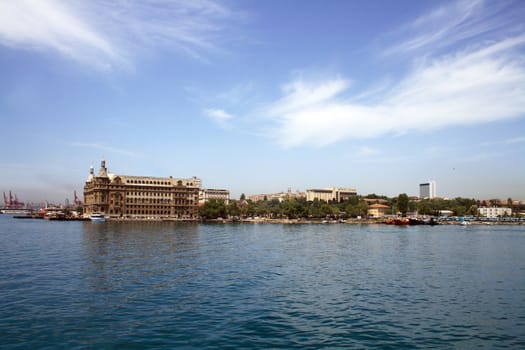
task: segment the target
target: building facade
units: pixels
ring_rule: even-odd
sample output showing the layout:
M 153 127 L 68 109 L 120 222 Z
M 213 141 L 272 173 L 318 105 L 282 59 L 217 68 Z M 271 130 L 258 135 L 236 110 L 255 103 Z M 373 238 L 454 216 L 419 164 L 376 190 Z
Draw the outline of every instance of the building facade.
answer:
M 96 212 L 104 212 L 108 218 L 149 219 L 169 219 L 194 220 L 198 218 L 198 199 L 201 180 L 195 177 L 186 179 L 181 178 L 116 175 L 108 172 L 104 160 L 102 160 L 99 172 L 96 176 L 92 166 L 84 187 L 84 211 L 86 215 Z
M 316 199 L 327 202 L 332 201 L 340 202 L 345 201 L 352 197 L 357 195 L 356 189 L 347 188 L 343 188 L 329 187 L 331 188 L 317 189 L 310 189 L 306 190 L 306 197 L 307 201 L 312 201 Z
M 507 216 L 511 216 L 512 214 L 512 210 L 511 208 L 499 207 L 501 208 L 495 207 L 480 207 L 482 208 L 478 208 L 478 214 L 485 217 L 492 218 Z
M 230 198 L 230 194 L 229 190 L 223 189 L 201 189 L 199 192 L 199 205 L 201 205 L 209 201 L 210 200 L 214 200 L 223 201 L 228 206 Z
M 284 192 L 264 194 L 258 194 L 249 196 L 248 198 L 254 202 L 263 201 L 268 201 L 277 200 L 280 202 L 282 202 L 286 200 L 294 199 L 305 198 L 306 194 L 303 192 L 298 191 L 294 192 L 293 193 L 291 189 L 288 189 L 288 192 Z
M 391 212 L 391 208 L 389 206 L 377 203 L 369 206 L 367 212 L 368 216 L 372 218 L 380 218 L 386 215 Z
M 427 181 L 429 182 L 421 183 L 419 186 L 419 190 L 420 196 L 419 194 L 420 199 L 432 199 L 436 197 L 436 182 L 434 181 Z

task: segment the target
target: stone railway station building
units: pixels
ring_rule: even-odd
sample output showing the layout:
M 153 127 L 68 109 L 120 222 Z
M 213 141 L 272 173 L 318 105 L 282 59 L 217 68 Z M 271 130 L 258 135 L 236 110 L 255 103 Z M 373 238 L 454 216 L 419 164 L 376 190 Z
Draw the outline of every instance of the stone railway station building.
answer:
M 196 220 L 198 216 L 199 191 L 201 186 L 201 180 L 196 177 L 189 178 L 157 177 L 116 175 L 108 172 L 104 160 L 102 160 L 99 172 L 96 176 L 92 166 L 84 187 L 84 209 L 86 216 L 96 212 L 104 212 L 107 218 L 120 219 L 133 219 L 144 220 L 148 219 L 185 220 Z

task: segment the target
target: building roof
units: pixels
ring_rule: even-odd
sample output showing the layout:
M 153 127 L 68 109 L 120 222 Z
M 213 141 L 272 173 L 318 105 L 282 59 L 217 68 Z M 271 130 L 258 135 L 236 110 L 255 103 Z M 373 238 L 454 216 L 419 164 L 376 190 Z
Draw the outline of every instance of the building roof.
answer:
M 374 204 L 367 207 L 370 209 L 389 209 L 390 207 L 386 205 L 380 204 Z

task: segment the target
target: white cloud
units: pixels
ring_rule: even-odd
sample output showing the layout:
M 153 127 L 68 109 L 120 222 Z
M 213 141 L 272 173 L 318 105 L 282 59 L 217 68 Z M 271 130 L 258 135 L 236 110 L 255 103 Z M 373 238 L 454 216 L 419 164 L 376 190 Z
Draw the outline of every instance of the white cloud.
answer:
M 226 126 L 229 121 L 235 118 L 234 117 L 234 116 L 228 113 L 221 109 L 206 109 L 204 112 L 207 116 L 217 123 L 222 126 Z
M 463 126 L 523 116 L 525 112 L 525 70 L 523 56 L 516 52 L 525 42 L 525 34 L 503 40 L 475 50 L 467 50 L 435 59 L 428 59 L 417 66 L 399 82 L 386 89 L 379 90 L 380 95 L 373 99 L 371 103 L 351 103 L 353 97 L 348 95 L 348 80 L 338 78 L 317 82 L 298 80 L 286 84 L 283 97 L 269 106 L 266 111 L 274 127 L 271 136 L 284 147 L 307 145 L 322 146 L 346 139 L 360 139 L 377 137 L 388 134 L 401 134 L 418 130 L 423 131 L 452 126 Z
M 79 0 L 71 2 L 56 0 L 7 0 L 0 2 L 0 44 L 22 49 L 53 50 L 73 60 L 101 69 L 130 68 L 134 54 L 162 47 L 168 47 L 201 60 L 205 60 L 205 53 L 215 50 L 220 50 L 217 45 L 219 34 L 223 32 L 223 23 L 236 17 L 228 8 L 207 0 L 193 1 L 158 1 L 152 0 L 130 1 Z
M 520 23 L 525 13 L 525 7 L 515 6 L 509 9 L 514 3 L 507 1 L 462 0 L 447 3 L 403 26 L 384 38 L 388 42 L 394 42 L 387 46 L 383 53 L 387 55 L 394 54 L 408 54 L 423 51 L 427 54 L 465 41 L 490 35 L 496 36 L 514 31 L 522 30 Z
M 99 66 L 112 62 L 121 61 L 122 57 L 116 48 L 98 33 L 88 24 L 83 21 L 69 8 L 65 4 L 58 1 L 20 0 L 16 1 L 0 1 L 0 42 L 10 46 L 32 49 L 54 49 L 63 55 L 79 61 L 87 61 Z
M 282 114 L 300 108 L 306 108 L 328 100 L 346 89 L 349 85 L 348 81 L 340 78 L 337 78 L 329 81 L 323 82 L 318 84 L 306 82 L 302 80 L 296 80 L 285 85 L 281 90 L 287 95 L 276 103 L 273 106 L 270 112 L 272 114 Z

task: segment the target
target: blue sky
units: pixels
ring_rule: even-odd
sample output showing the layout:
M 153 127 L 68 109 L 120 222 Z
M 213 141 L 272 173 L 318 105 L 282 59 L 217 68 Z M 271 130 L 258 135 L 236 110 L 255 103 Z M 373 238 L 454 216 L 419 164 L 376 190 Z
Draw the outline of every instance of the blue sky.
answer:
M 14 191 L 24 200 L 61 202 L 75 191 L 81 193 L 91 165 L 97 168 L 104 157 L 111 173 L 134 175 L 200 177 L 205 188 L 228 188 L 234 196 L 332 186 L 356 188 L 359 194 L 417 195 L 419 182 L 435 179 L 438 195 L 446 197 L 505 198 L 525 199 L 525 1 L 221 1 L 118 1 L 0 0 L 0 83 L 1 159 L 0 191 Z

